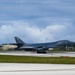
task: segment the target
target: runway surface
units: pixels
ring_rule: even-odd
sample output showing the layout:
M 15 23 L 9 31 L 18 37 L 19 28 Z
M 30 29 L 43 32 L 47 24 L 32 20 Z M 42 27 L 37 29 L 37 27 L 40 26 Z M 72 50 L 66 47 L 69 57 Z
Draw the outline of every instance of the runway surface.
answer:
M 66 64 L 68 65 L 58 64 L 31 64 L 25 63 L 27 64 L 21 63 L 0 63 L 0 75 L 75 75 L 75 65 L 71 65 L 73 64 L 70 65 Z M 54 56 L 58 57 L 63 56 L 75 57 L 75 52 L 70 52 L 56 53 L 52 53 L 42 54 L 38 54 L 34 52 L 30 52 L 20 51 L 2 51 L 1 50 L 0 55 L 9 55 L 24 56 L 32 56 L 47 57 L 56 57 Z
M 63 65 L 59 64 L 61 65 L 55 64 L 26 64 L 12 63 L 0 63 L 0 75 L 75 75 L 75 65 Z
M 31 52 L 19 51 L 2 51 L 1 50 L 0 55 L 10 55 L 23 56 L 33 56 L 46 57 L 60 57 L 64 56 L 71 57 L 75 57 L 75 52 L 68 52 L 56 53 L 52 53 L 42 54 L 38 54 L 35 52 Z

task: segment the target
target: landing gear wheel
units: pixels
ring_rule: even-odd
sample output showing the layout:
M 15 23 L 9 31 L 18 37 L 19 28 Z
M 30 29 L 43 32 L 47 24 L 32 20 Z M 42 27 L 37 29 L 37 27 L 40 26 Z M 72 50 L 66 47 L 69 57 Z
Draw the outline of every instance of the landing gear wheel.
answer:
M 37 53 L 47 54 L 45 53 L 48 53 L 44 51 L 44 52 L 37 51 Z

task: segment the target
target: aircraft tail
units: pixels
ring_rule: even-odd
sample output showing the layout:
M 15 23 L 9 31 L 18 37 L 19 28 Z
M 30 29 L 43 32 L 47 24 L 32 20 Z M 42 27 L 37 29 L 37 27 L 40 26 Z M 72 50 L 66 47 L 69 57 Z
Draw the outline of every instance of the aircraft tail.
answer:
M 20 39 L 21 38 L 15 37 L 14 36 L 16 43 L 21 45 L 26 44 Z

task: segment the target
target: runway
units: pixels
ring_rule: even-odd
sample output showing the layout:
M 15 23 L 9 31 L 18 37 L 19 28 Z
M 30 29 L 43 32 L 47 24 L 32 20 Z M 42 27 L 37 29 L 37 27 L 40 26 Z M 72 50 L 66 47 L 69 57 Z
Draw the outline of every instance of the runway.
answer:
M 66 64 L 67 65 L 61 64 L 35 64 L 21 63 L 0 63 L 0 75 L 75 75 L 75 65 L 69 64 L 70 65 Z M 23 56 L 32 56 L 47 57 L 52 57 L 50 56 L 55 57 L 56 56 L 57 57 L 64 56 L 75 57 L 75 52 L 71 52 L 59 53 L 54 53 L 42 54 L 38 54 L 34 52 L 30 52 L 20 51 L 2 51 L 1 53 L 0 51 L 0 55 L 8 55 Z
M 42 54 L 38 54 L 35 52 L 31 52 L 19 51 L 2 51 L 1 50 L 0 55 L 8 55 L 21 56 L 32 56 L 45 57 L 66 57 L 64 56 L 71 57 L 75 57 L 75 52 L 66 52 L 56 53 L 52 53 Z
M 27 64 L 13 63 L 0 63 L 0 75 L 75 75 L 75 65 L 65 65 L 59 64 L 61 65 L 55 64 L 31 64 L 25 63 Z

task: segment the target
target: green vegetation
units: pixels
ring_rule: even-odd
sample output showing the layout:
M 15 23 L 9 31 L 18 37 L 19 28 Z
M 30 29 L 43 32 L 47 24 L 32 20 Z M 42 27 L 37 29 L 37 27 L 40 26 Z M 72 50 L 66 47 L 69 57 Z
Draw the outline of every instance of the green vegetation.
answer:
M 0 62 L 3 63 L 1 62 L 6 63 L 42 63 L 55 64 L 75 64 L 75 57 L 41 57 L 27 56 L 19 56 L 5 55 L 0 55 Z

